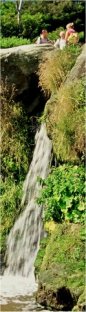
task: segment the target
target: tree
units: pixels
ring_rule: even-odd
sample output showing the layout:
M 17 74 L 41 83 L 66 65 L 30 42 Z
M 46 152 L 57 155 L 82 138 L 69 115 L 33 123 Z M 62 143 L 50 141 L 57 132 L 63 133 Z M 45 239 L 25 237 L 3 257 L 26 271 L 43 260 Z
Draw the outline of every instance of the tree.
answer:
M 18 26 L 20 23 L 20 14 L 23 0 L 16 0 L 15 4 L 16 6 L 17 12 L 17 16 Z

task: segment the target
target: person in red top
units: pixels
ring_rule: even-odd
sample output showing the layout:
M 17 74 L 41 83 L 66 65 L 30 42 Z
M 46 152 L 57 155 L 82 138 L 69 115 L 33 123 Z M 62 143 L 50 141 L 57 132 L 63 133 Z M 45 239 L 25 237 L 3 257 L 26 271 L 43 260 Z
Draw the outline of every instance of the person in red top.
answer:
M 70 23 L 66 25 L 66 30 L 67 28 L 66 32 L 65 37 L 66 42 L 67 42 L 70 35 L 75 33 L 74 27 L 74 23 Z
M 77 32 L 75 31 L 74 27 L 74 23 L 70 23 L 66 25 L 66 30 L 67 28 L 65 36 L 66 43 L 71 44 L 77 44 L 79 40 L 79 36 Z

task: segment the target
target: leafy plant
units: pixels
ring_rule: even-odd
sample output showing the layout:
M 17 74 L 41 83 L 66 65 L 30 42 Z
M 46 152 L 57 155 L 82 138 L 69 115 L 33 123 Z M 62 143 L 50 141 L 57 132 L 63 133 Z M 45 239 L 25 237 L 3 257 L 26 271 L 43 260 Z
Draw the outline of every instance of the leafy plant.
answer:
M 61 27 L 57 28 L 57 29 L 52 31 L 51 33 L 50 31 L 48 36 L 50 40 L 55 40 L 53 41 L 57 40 L 58 37 L 59 39 L 59 35 L 60 31 L 62 31 L 65 29 L 62 27 Z
M 10 47 L 8 48 L 22 45 L 30 44 L 30 39 L 25 39 L 21 37 L 21 38 L 14 36 L 10 37 L 5 37 L 7 38 L 3 37 L 0 37 L 0 47 L 3 48 L 7 48 Z
M 85 180 L 84 171 L 84 167 L 82 166 L 75 166 L 68 164 L 63 164 L 65 165 L 61 165 L 57 168 L 53 168 L 50 174 L 47 179 L 43 181 L 44 186 L 40 193 L 40 194 L 37 200 L 38 204 L 42 204 L 44 208 L 44 217 L 45 221 L 52 220 L 59 222 L 63 221 L 63 220 L 77 223 L 78 222 L 83 221 L 85 216 L 85 193 L 84 178 Z
M 79 41 L 81 42 L 85 42 L 85 37 L 84 39 L 85 35 L 83 31 L 82 31 L 80 32 L 79 33 Z

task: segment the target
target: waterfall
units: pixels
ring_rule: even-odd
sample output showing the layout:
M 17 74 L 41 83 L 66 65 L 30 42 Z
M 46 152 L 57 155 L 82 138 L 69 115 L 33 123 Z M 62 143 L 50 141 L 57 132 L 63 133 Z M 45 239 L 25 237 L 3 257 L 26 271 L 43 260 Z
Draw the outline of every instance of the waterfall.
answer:
M 36 203 L 36 198 L 38 194 L 41 187 L 36 177 L 40 177 L 44 179 L 48 175 L 51 159 L 52 144 L 47 135 L 46 128 L 45 124 L 42 124 L 39 132 L 38 130 L 35 137 L 35 144 L 36 144 L 32 160 L 28 174 L 24 183 L 24 193 L 22 201 L 22 204 L 24 208 L 23 211 L 15 223 L 13 227 L 10 232 L 7 243 L 7 268 L 4 274 L 9 275 L 11 274 L 15 276 L 19 275 L 26 277 L 31 276 L 31 281 L 34 274 L 34 262 L 38 251 L 42 226 L 42 207 Z

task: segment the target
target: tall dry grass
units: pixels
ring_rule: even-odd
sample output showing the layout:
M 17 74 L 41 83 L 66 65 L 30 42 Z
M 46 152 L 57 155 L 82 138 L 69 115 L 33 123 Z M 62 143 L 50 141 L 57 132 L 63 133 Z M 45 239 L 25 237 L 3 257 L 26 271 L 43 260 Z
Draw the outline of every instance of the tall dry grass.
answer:
M 45 116 L 48 132 L 52 139 L 54 152 L 57 156 L 57 158 L 62 160 L 63 161 L 72 161 L 79 160 L 84 155 L 85 141 L 85 113 L 84 115 L 85 107 L 85 100 L 84 85 L 84 81 L 82 80 L 78 80 L 77 78 L 77 80 L 73 82 L 68 85 L 62 85 L 59 89 L 58 93 L 54 100 L 52 98 L 52 101 L 49 100 L 46 107 L 45 112 Z
M 80 52 L 80 47 L 68 47 L 61 51 L 57 50 L 56 49 L 45 54 L 43 59 L 39 67 L 39 85 L 41 86 L 45 93 L 47 93 L 49 96 L 52 92 L 53 93 L 55 94 L 61 85 L 65 80 L 68 73 L 70 71 L 74 64 L 77 57 Z

